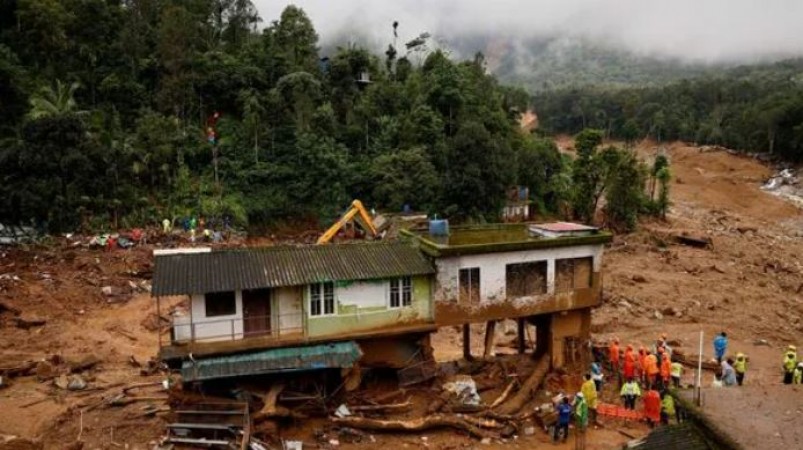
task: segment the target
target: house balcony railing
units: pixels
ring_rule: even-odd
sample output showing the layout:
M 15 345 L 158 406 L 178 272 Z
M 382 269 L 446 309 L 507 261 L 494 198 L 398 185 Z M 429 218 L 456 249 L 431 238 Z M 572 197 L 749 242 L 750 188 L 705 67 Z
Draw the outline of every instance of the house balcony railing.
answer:
M 171 326 L 171 344 L 181 344 L 201 342 L 212 342 L 238 340 L 258 337 L 278 340 L 284 338 L 302 337 L 304 333 L 304 321 L 303 313 L 242 317 L 219 319 L 208 319 L 192 322 L 189 316 L 182 316 L 174 317 Z

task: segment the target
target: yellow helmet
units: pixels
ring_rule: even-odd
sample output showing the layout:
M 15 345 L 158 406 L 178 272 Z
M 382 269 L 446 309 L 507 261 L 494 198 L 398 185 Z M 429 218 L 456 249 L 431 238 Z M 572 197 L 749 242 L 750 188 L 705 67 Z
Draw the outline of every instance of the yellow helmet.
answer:
M 789 345 L 787 350 L 796 351 L 796 347 L 793 345 Z

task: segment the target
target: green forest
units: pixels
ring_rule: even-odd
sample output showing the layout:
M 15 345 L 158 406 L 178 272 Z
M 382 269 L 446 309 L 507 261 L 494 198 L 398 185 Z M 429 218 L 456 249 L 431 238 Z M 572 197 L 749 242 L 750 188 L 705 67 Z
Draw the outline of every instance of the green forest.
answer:
M 628 141 L 648 137 L 660 140 L 684 140 L 701 144 L 720 145 L 738 150 L 754 152 L 767 152 L 782 160 L 797 162 L 803 161 L 803 58 L 766 65 L 744 66 L 712 74 L 673 82 L 662 86 L 617 88 L 594 86 L 561 89 L 537 94 L 534 100 L 542 128 L 553 133 L 575 133 L 587 127 L 602 129 L 608 136 Z
M 498 220 L 507 192 L 516 185 L 527 186 L 539 213 L 592 220 L 601 197 L 612 191 L 619 199 L 608 203 L 606 218 L 613 225 L 632 228 L 636 214 L 662 210 L 658 201 L 645 196 L 643 186 L 654 174 L 620 148 L 599 149 L 602 133 L 588 130 L 584 156 L 573 162 L 561 156 L 552 141 L 521 132 L 517 120 L 530 101 L 529 93 L 501 85 L 487 72 L 482 54 L 468 61 L 454 61 L 439 50 L 409 58 L 390 44 L 382 56 L 356 46 L 341 47 L 328 56 L 320 53 L 316 30 L 303 10 L 290 5 L 276 19 L 264 24 L 249 0 L 1 0 L 0 11 L 0 217 L 12 223 L 34 224 L 50 231 L 107 230 L 152 224 L 193 216 L 230 219 L 238 226 L 262 226 L 288 221 L 329 222 L 355 198 L 378 210 L 401 211 L 404 207 L 465 221 Z M 388 24 L 388 42 L 396 31 Z

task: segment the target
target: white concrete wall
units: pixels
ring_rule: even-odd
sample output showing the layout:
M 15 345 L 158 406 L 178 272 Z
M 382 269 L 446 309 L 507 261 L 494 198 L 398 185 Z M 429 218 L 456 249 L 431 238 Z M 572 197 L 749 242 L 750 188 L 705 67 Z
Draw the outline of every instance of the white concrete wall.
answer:
M 593 257 L 593 272 L 598 273 L 601 268 L 603 245 L 585 245 L 577 246 L 505 252 L 477 254 L 439 258 L 436 260 L 437 274 L 435 301 L 455 301 L 458 297 L 459 270 L 467 268 L 480 267 L 480 277 L 481 302 L 505 301 L 506 297 L 506 265 L 511 264 L 530 262 L 547 261 L 547 294 L 555 294 L 555 261 L 559 259 Z
M 361 281 L 352 283 L 346 286 L 335 286 L 335 298 L 339 305 L 346 306 L 355 306 L 359 308 L 370 308 L 385 307 L 389 306 L 389 296 L 390 284 L 388 280 L 383 280 L 379 281 Z
M 235 298 L 236 309 L 235 314 L 222 316 L 207 317 L 205 307 L 205 299 L 204 295 L 193 295 L 191 302 L 192 311 L 191 316 L 194 327 L 194 336 L 196 340 L 214 341 L 219 340 L 231 340 L 234 333 L 234 339 L 239 339 L 243 337 L 243 320 L 242 295 L 241 291 L 235 291 Z M 185 335 L 184 329 L 176 332 Z

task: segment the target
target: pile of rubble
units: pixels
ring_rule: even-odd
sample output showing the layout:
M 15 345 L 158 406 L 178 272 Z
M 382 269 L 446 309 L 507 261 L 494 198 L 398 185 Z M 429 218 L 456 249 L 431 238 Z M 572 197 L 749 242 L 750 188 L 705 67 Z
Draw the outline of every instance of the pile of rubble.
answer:
M 803 187 L 800 183 L 800 180 L 793 169 L 785 168 L 776 173 L 765 182 L 762 189 L 776 195 L 784 198 L 792 202 L 800 207 L 803 207 Z

